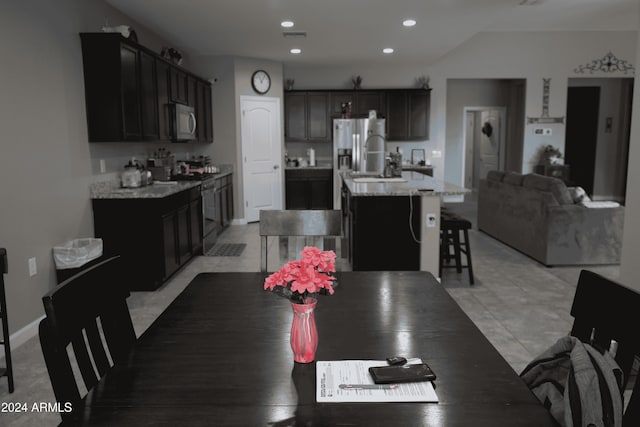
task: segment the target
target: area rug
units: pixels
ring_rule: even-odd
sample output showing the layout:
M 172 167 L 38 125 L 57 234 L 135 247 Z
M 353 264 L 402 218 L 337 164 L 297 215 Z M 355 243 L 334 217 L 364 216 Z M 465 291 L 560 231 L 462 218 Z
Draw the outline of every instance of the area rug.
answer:
M 208 256 L 240 256 L 247 245 L 244 243 L 217 243 L 205 254 Z

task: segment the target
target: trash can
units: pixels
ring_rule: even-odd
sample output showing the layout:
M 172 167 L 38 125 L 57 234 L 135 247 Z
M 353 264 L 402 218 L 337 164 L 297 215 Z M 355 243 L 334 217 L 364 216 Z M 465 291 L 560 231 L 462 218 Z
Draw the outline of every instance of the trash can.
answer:
M 57 245 L 53 247 L 53 255 L 56 266 L 57 281 L 60 283 L 81 271 L 101 261 L 103 250 L 103 243 L 102 239 L 96 238 L 79 238 Z

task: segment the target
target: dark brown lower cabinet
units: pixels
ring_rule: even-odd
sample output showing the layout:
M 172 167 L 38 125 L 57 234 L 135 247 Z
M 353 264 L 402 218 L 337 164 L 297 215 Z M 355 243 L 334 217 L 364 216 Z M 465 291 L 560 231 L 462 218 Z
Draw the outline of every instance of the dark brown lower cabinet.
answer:
M 103 251 L 105 256 L 121 255 L 124 266 L 123 274 L 127 274 L 131 290 L 155 290 L 193 257 L 202 252 L 202 204 L 199 186 L 162 198 L 116 199 L 93 199 L 93 207 L 95 236 L 103 239 Z
M 332 169 L 289 169 L 285 171 L 286 209 L 333 209 L 333 173 Z

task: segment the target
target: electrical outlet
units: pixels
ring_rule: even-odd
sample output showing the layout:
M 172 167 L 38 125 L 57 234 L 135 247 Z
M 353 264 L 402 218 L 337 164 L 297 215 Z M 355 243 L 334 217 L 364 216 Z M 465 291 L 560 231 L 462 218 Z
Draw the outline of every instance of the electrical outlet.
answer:
M 35 276 L 37 273 L 37 269 L 36 258 L 34 257 L 28 259 L 28 264 L 29 272 L 30 276 Z
M 431 228 L 436 227 L 436 215 L 433 213 L 427 213 L 426 218 L 426 226 Z
M 106 173 L 106 163 L 104 159 L 100 159 L 99 163 L 100 167 L 100 173 Z

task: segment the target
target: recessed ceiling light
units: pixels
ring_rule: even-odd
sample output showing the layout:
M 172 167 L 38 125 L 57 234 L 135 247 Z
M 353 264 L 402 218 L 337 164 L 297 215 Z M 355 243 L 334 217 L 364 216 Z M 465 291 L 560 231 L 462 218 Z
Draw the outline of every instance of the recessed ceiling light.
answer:
M 294 22 L 292 21 L 284 20 L 286 21 L 282 21 L 280 25 L 285 28 L 290 28 L 294 26 Z
M 293 54 L 299 54 L 303 51 L 299 48 L 292 48 L 291 50 L 290 48 L 290 53 Z
M 416 20 L 412 19 L 405 19 L 403 22 L 403 26 L 408 27 L 412 27 L 416 25 Z
M 383 51 L 384 54 L 390 54 L 394 52 L 394 49 L 392 48 L 384 48 Z

